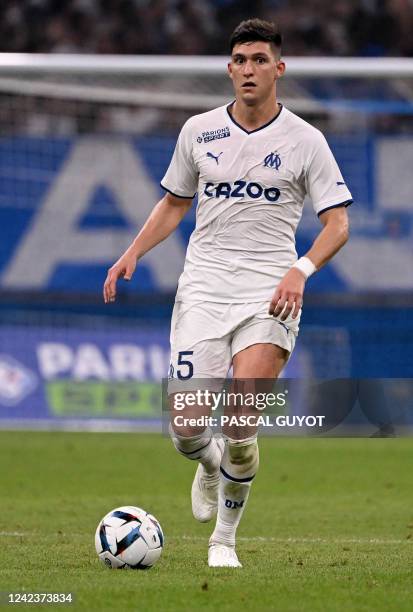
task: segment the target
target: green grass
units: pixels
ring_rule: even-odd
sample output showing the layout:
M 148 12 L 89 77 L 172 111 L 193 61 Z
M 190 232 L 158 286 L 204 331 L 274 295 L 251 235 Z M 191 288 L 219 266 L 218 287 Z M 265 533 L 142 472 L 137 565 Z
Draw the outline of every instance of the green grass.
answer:
M 195 466 L 177 455 L 169 440 L 156 435 L 37 433 L 1 432 L 0 437 L 1 501 L 0 524 L 0 590 L 74 592 L 77 603 L 64 609 L 133 610 L 154 611 L 232 610 L 329 611 L 411 611 L 413 603 L 413 439 L 261 439 L 261 465 L 239 533 L 238 554 L 245 567 L 241 570 L 209 569 L 206 563 L 207 542 L 212 526 L 198 524 L 191 516 L 189 492 Z M 124 504 L 139 505 L 156 515 L 166 534 L 166 546 L 158 565 L 146 572 L 111 571 L 99 563 L 94 548 L 94 532 L 99 519 L 112 508 Z

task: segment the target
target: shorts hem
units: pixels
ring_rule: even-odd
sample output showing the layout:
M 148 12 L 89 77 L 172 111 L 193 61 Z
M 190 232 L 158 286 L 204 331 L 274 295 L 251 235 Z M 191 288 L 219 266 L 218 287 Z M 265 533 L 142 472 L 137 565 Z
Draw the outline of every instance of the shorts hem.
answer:
M 281 324 L 277 327 L 272 327 L 271 332 L 264 333 L 261 325 L 264 321 L 258 321 L 252 326 L 243 329 L 240 337 L 234 339 L 232 345 L 231 356 L 232 360 L 236 354 L 245 349 L 256 344 L 272 344 L 286 350 L 291 355 L 294 349 L 297 335 L 294 331 Z

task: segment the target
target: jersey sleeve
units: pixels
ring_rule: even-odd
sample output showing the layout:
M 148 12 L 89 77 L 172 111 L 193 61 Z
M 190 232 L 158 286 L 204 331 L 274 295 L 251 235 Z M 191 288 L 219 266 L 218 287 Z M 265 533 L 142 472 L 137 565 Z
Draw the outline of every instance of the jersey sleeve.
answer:
M 313 142 L 312 150 L 310 153 L 310 161 L 306 170 L 306 190 L 311 199 L 315 211 L 318 216 L 323 212 L 331 208 L 350 205 L 353 201 L 352 196 L 346 185 L 336 161 L 324 136 L 319 132 Z
M 180 132 L 170 164 L 161 182 L 161 187 L 176 196 L 184 198 L 193 198 L 197 190 L 198 182 L 198 171 L 194 162 L 192 148 L 192 132 L 190 122 L 187 121 Z

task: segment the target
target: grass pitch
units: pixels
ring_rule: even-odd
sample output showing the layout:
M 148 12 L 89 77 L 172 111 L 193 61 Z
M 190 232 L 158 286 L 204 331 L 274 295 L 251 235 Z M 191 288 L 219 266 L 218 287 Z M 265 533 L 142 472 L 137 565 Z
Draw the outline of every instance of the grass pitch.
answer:
M 1 432 L 0 591 L 74 592 L 75 603 L 63 609 L 170 611 L 217 610 L 222 611 L 254 610 L 304 611 L 412 611 L 413 594 L 413 439 L 261 439 L 261 465 L 239 532 L 238 554 L 244 566 L 243 570 L 209 569 L 206 562 L 207 542 L 213 525 L 200 525 L 191 516 L 189 493 L 195 465 L 179 456 L 168 439 L 155 435 L 115 434 Z M 99 519 L 113 507 L 129 504 L 141 506 L 159 518 L 166 536 L 166 545 L 159 563 L 148 572 L 112 571 L 100 564 L 94 551 L 94 532 Z

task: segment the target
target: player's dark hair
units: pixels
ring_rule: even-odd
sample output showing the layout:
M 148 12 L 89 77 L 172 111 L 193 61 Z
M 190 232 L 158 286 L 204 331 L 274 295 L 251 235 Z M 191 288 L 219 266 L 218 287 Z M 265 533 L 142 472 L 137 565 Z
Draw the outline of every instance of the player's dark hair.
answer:
M 230 38 L 230 51 L 232 52 L 235 45 L 244 43 L 260 41 L 267 42 L 275 47 L 277 54 L 281 53 L 282 38 L 277 26 L 273 23 L 256 18 L 242 21 L 234 30 Z

